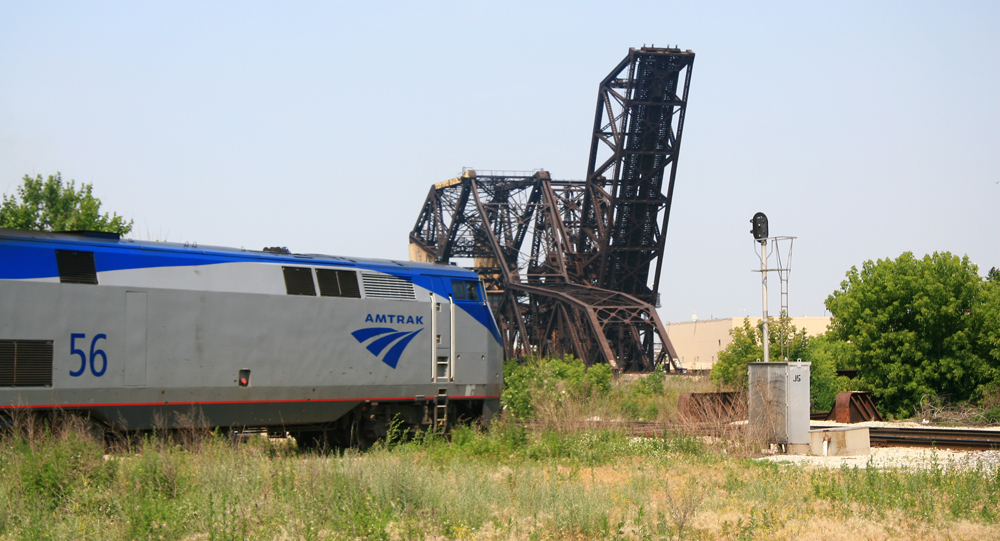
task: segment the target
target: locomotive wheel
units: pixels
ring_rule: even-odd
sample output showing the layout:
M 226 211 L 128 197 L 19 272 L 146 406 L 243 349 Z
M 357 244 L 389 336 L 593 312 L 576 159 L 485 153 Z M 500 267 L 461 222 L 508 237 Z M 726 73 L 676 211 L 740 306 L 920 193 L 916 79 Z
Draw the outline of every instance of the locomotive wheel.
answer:
M 310 430 L 308 431 L 299 431 L 291 432 L 291 435 L 295 438 L 298 448 L 303 451 L 323 451 L 330 447 L 326 431 L 322 430 Z

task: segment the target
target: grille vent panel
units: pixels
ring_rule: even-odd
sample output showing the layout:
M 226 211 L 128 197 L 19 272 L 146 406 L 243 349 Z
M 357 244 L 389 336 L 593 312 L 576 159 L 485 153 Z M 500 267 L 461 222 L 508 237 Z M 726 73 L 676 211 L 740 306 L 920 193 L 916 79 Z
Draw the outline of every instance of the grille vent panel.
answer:
M 339 297 L 360 298 L 360 290 L 358 285 L 357 274 L 355 271 L 344 270 L 316 269 L 317 280 L 319 284 L 320 291 L 320 295 L 328 297 Z
M 340 287 L 341 296 L 352 298 L 361 298 L 361 293 L 356 272 L 352 271 L 337 271 Z
M 315 286 L 312 275 L 312 269 L 307 267 L 282 267 L 286 288 L 287 295 L 295 295 L 316 296 Z
M 55 250 L 58 271 L 61 283 L 91 284 L 96 286 L 98 283 L 93 252 L 88 252 L 61 250 Z
M 10 387 L 14 386 L 15 366 L 15 346 L 13 341 L 4 340 L 0 342 L 0 387 Z
M 53 351 L 53 341 L 17 340 L 0 340 L 0 387 L 52 386 Z
M 405 278 L 382 274 L 373 274 L 363 273 L 362 278 L 365 294 L 369 298 L 380 298 L 402 300 L 415 300 L 416 298 L 413 284 L 410 278 Z

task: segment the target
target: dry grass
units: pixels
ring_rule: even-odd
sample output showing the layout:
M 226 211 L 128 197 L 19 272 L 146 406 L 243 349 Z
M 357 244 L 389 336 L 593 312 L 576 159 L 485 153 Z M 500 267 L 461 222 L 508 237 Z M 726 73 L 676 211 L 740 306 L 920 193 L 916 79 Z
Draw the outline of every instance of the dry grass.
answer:
M 995 393 L 983 399 L 979 405 L 966 403 L 958 404 L 939 399 L 928 397 L 923 398 L 913 417 L 914 421 L 949 426 L 990 426 L 1000 425 L 1000 394 Z
M 683 393 L 693 393 L 712 392 L 718 389 L 707 377 L 666 375 L 654 373 L 647 376 L 617 378 L 612 383 L 610 392 L 575 397 L 570 393 L 557 387 L 557 393 L 535 392 L 533 396 L 535 418 L 558 422 L 595 420 L 618 421 L 652 421 L 668 423 L 676 423 L 686 421 L 678 410 L 678 398 Z M 651 380 L 658 379 L 660 383 L 642 385 L 647 378 Z
M 109 455 L 90 438 L 83 419 L 20 420 L 15 431 L 0 438 L 0 539 L 635 539 L 987 539 L 1000 537 L 1000 473 L 981 470 L 951 470 L 944 467 L 910 471 L 872 469 L 820 471 L 741 458 L 759 452 L 759 443 L 735 430 L 709 439 L 697 434 L 696 427 L 660 438 L 634 438 L 613 430 L 527 431 L 513 423 L 498 423 L 488 433 L 465 427 L 453 433 L 450 442 L 430 435 L 404 444 L 376 445 L 371 452 L 324 456 L 297 452 L 289 441 L 254 437 L 239 444 L 227 437 L 193 431 L 183 437 L 151 436 Z

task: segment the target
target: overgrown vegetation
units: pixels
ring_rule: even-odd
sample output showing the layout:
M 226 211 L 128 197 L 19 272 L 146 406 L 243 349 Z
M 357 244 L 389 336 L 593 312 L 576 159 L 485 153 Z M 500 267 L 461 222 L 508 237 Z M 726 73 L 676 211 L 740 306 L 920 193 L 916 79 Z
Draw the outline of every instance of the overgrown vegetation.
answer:
M 570 420 L 677 421 L 677 402 L 680 394 L 686 392 L 704 392 L 719 388 L 702 378 L 680 377 L 669 377 L 661 370 L 645 376 L 613 378 L 609 365 L 602 364 L 586 367 L 582 361 L 571 356 L 560 358 L 529 359 L 522 363 L 511 361 L 505 362 L 503 400 L 509 414 L 518 419 Z
M 488 432 L 468 427 L 455 430 L 449 439 L 427 434 L 406 443 L 393 438 L 362 454 L 351 451 L 326 455 L 299 452 L 292 441 L 254 437 L 241 443 L 223 433 L 201 434 L 181 445 L 165 435 L 149 437 L 108 454 L 83 431 L 59 426 L 6 433 L 0 440 L 0 539 L 650 539 L 877 538 L 996 537 L 1000 502 L 1000 474 L 995 470 L 974 469 L 880 470 L 873 468 L 810 471 L 735 457 L 725 443 L 677 433 L 658 438 L 630 438 L 617 431 L 528 431 L 512 423 L 497 423 Z

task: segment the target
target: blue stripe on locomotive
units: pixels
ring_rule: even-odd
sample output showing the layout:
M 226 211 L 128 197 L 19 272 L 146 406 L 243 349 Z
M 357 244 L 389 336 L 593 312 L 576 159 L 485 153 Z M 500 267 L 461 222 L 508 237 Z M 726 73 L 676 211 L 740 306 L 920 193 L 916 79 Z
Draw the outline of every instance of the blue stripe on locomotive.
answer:
M 419 264 L 403 262 L 340 258 L 320 255 L 286 255 L 247 251 L 216 247 L 194 248 L 174 244 L 135 241 L 99 240 L 62 234 L 38 234 L 9 230 L 4 230 L 0 235 L 0 278 L 13 280 L 58 278 L 55 249 L 93 251 L 96 272 L 168 267 L 195 266 L 229 263 L 273 263 L 302 266 L 330 266 L 380 272 L 412 280 L 413 284 L 445 297 L 452 295 L 450 279 L 478 280 L 478 276 L 471 271 L 452 266 Z M 486 303 L 460 301 L 455 304 L 489 330 L 498 343 L 502 343 L 502 338 Z M 435 277 L 450 280 L 434 280 Z

